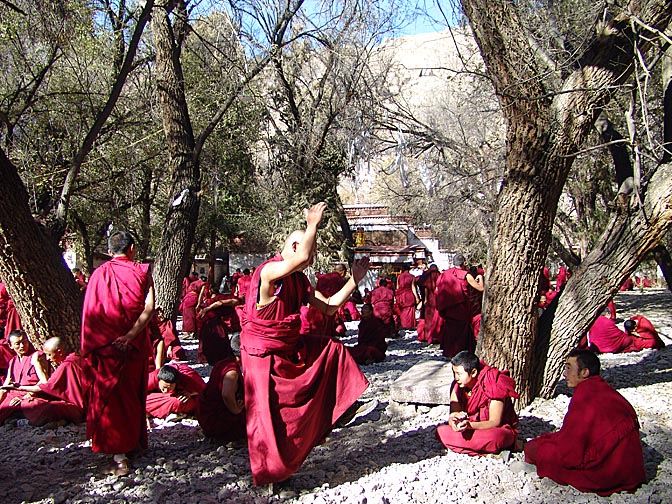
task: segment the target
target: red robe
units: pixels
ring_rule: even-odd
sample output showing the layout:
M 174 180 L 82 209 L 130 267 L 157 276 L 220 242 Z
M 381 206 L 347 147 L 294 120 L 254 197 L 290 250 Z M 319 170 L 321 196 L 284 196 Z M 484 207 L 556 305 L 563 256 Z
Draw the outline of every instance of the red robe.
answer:
M 4 332 L 5 340 L 9 341 L 9 335 L 13 330 L 22 329 L 20 317 L 15 307 L 14 301 L 10 297 L 6 306 L 7 317 Z M 31 346 L 32 349 L 32 343 Z
M 116 257 L 97 268 L 90 277 L 84 301 L 81 340 L 81 353 L 94 371 L 94 380 L 90 390 L 89 405 L 87 413 L 87 437 L 92 438 L 92 451 L 114 454 L 122 454 L 140 447 L 147 448 L 147 433 L 145 417 L 145 407 L 148 370 L 148 360 L 151 350 L 147 328 L 140 332 L 124 352 L 111 345 L 117 338 L 126 334 L 135 323 L 144 309 L 146 296 L 149 288 L 149 265 L 132 262 L 124 257 Z
M 198 296 L 205 282 L 199 279 L 192 282 L 187 289 L 187 293 L 182 300 L 179 309 L 182 315 L 182 332 L 196 332 L 197 328 L 196 319 L 196 310 L 198 302 Z
M 430 268 L 422 275 L 418 281 L 419 286 L 423 293 L 423 304 L 420 316 L 420 321 L 418 327 L 418 339 L 421 341 L 426 341 L 430 344 L 439 342 L 438 324 L 434 326 L 434 319 L 438 315 L 436 311 L 436 282 L 440 274 L 438 269 Z
M 267 262 L 283 260 L 277 255 L 256 269 L 246 303 L 241 334 L 241 354 L 244 377 L 248 443 L 251 469 L 255 486 L 284 480 L 297 471 L 314 446 L 321 441 L 341 415 L 352 405 L 368 386 L 368 382 L 342 343 L 332 339 L 300 335 L 299 309 L 307 302 L 311 286 L 304 273 L 296 272 L 276 282 L 276 290 L 274 300 L 262 307 L 257 306 L 260 275 Z
M 329 337 L 345 334 L 345 329 L 344 322 L 341 318 L 338 313 L 330 316 L 311 306 L 303 306 L 300 311 L 301 319 L 301 333 L 317 336 L 324 336 Z M 318 274 L 315 290 L 320 292 L 324 297 L 329 298 L 335 294 L 345 285 L 345 281 L 336 271 L 326 274 Z
M 640 315 L 635 315 L 629 319 L 637 321 L 637 326 L 635 330 L 636 335 L 631 333 L 632 343 L 623 352 L 638 351 L 645 349 L 655 349 L 657 350 L 665 347 L 665 344 L 659 336 L 657 331 L 649 320 Z
M 210 310 L 202 317 L 201 321 L 202 325 L 199 329 L 199 338 L 198 363 L 204 363 L 215 364 L 220 360 L 234 355 L 231 347 L 230 340 L 225 323 L 222 319 L 222 315 L 227 312 L 228 306 L 222 306 L 217 308 Z M 201 306 L 206 307 L 220 300 L 233 298 L 233 295 L 217 295 L 204 301 Z
M 375 316 L 371 315 L 370 317 L 361 320 L 358 327 L 358 338 L 357 345 L 347 348 L 354 359 L 360 365 L 372 362 L 382 362 L 385 358 L 385 353 L 387 349 L 387 344 L 385 339 L 388 334 L 388 326 Z
M 39 377 L 35 368 L 31 362 L 35 352 L 33 351 L 25 356 L 20 360 L 17 354 L 9 361 L 8 374 L 11 378 L 11 383 L 17 386 L 22 385 L 30 386 L 38 384 Z M 6 419 L 20 410 L 20 405 L 10 406 L 11 400 L 17 397 L 22 398 L 26 395 L 26 391 L 10 390 L 5 393 L 3 400 L 0 403 L 0 425 L 4 423 Z
M 53 421 L 64 420 L 74 423 L 84 422 L 86 418 L 86 399 L 92 379 L 91 372 L 85 360 L 75 353 L 70 353 L 58 366 L 51 375 L 47 383 L 38 384 L 41 390 L 35 397 L 23 400 L 21 404 L 22 412 L 32 425 L 40 426 Z
M 222 398 L 222 379 L 230 371 L 237 371 L 239 376 L 238 390 L 242 397 L 244 388 L 241 370 L 235 358 L 229 357 L 218 362 L 212 369 L 208 383 L 199 396 L 196 416 L 205 436 L 212 438 L 224 443 L 245 438 L 246 434 L 246 421 L 245 410 L 238 414 L 231 413 L 226 407 Z
M 4 284 L 0 280 L 0 331 L 4 331 L 7 321 L 7 306 L 9 302 L 10 298 L 8 293 Z M 0 332 L 1 337 L 5 332 Z
M 525 445 L 525 460 L 529 463 L 536 464 L 538 477 L 547 477 L 563 485 L 571 485 L 581 491 L 592 492 L 605 496 L 620 491 L 634 491 L 645 479 L 643 455 L 639 434 L 639 425 L 636 413 L 629 402 L 599 376 L 593 376 L 579 383 L 575 389 L 560 431 L 541 435 Z
M 371 303 L 373 307 L 373 314 L 380 319 L 386 324 L 391 327 L 393 322 L 392 316 L 393 312 L 394 294 L 391 290 L 386 287 L 379 287 L 381 286 L 375 288 L 371 293 Z
M 624 281 L 619 290 L 622 291 L 628 291 L 633 290 L 633 282 L 631 277 L 627 277 Z
M 446 270 L 437 278 L 436 301 L 437 312 L 443 320 L 440 324 L 440 339 L 444 357 L 451 358 L 462 350 L 474 351 L 475 342 L 471 325 L 472 318 L 466 278 L 468 271 L 464 269 L 454 267 Z
M 622 352 L 632 344 L 632 337 L 618 328 L 613 320 L 603 316 L 599 316 L 590 329 L 588 335 L 588 339 L 590 347 L 601 353 L 617 353 Z
M 159 370 L 156 370 L 149 374 L 148 381 L 148 391 L 146 405 L 146 412 L 153 417 L 164 418 L 171 413 L 190 413 L 194 412 L 197 406 L 197 396 L 191 397 L 185 402 L 181 402 L 178 398 L 179 395 L 186 393 L 201 392 L 205 388 L 206 384 L 202 377 L 193 369 L 186 364 L 178 363 L 170 363 L 172 367 L 176 368 L 179 373 L 176 389 L 170 394 L 161 392 L 159 388 L 159 383 L 158 376 Z
M 357 308 L 356 304 L 351 297 L 346 303 L 339 308 L 338 313 L 341 320 L 346 321 L 357 321 L 361 319 L 361 315 Z
M 403 271 L 399 276 L 397 281 L 396 302 L 398 308 L 401 328 L 410 329 L 417 327 L 417 321 L 415 316 L 416 308 L 416 294 L 413 292 L 415 277 L 407 271 Z
M 560 291 L 561 287 L 566 283 L 567 279 L 567 271 L 565 267 L 560 265 L 556 279 L 556 291 Z
M 167 352 L 167 358 L 170 360 L 186 360 L 186 353 L 184 349 L 181 345 L 181 343 L 174 328 L 172 321 L 168 319 L 164 319 L 163 321 L 156 321 L 164 341 Z
M 508 371 L 501 371 L 482 363 L 482 367 L 477 377 L 477 382 L 468 396 L 466 389 L 459 387 L 457 383 L 453 383 L 453 390 L 463 411 L 467 413 L 471 422 L 485 421 L 489 420 L 489 409 L 491 400 L 499 400 L 504 401 L 504 410 L 502 416 L 501 426 L 482 430 L 469 430 L 462 432 L 455 432 L 449 424 L 442 425 L 437 428 L 437 436 L 444 445 L 453 451 L 470 455 L 480 455 L 488 453 L 496 453 L 513 445 L 517 435 L 518 418 L 511 399 L 520 397 L 515 390 L 515 381 L 509 376 Z

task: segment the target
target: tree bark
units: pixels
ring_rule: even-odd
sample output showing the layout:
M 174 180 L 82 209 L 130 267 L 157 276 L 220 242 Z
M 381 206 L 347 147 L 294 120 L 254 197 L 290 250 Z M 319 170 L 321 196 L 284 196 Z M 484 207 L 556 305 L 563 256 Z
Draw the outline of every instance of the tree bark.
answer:
M 661 269 L 667 285 L 669 290 L 672 290 L 672 259 L 669 252 L 666 247 L 662 245 L 659 245 L 653 249 L 653 255 L 655 260 L 657 264 Z
M 0 276 L 15 304 L 23 325 L 32 343 L 39 348 L 48 337 L 58 336 L 66 340 L 72 349 L 78 349 L 81 323 L 82 296 L 73 277 L 64 261 L 60 250 L 50 237 L 46 229 L 37 224 L 29 210 L 29 196 L 16 168 L 0 148 L 0 245 Z

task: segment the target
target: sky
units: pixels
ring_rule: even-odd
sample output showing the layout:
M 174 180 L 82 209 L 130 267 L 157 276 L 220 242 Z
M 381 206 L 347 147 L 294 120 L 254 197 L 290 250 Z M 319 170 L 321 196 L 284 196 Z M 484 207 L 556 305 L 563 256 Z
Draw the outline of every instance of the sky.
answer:
M 414 21 L 410 23 L 401 30 L 400 35 L 409 35 L 421 33 L 432 33 L 442 31 L 447 27 L 445 16 L 450 24 L 456 24 L 453 8 L 454 0 L 416 0 L 416 11 L 419 13 Z

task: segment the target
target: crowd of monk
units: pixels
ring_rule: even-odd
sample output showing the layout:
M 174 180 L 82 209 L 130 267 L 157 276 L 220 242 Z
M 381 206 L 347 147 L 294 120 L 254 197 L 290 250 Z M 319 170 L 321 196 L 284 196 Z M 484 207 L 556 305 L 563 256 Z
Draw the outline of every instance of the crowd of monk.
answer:
M 80 271 L 74 271 L 76 281 L 85 294 L 80 349 L 70 349 L 61 338 L 49 338 L 38 352 L 29 340 L 4 286 L 0 282 L 0 324 L 5 336 L 0 343 L 0 371 L 5 377 L 0 394 L 0 423 L 19 417 L 36 426 L 57 422 L 87 422 L 87 438 L 92 439 L 92 451 L 109 455 L 102 464 L 103 472 L 123 476 L 131 472 L 132 459 L 148 447 L 148 431 L 154 420 L 195 415 L 205 436 L 224 442 L 247 440 L 252 476 L 256 485 L 281 483 L 297 471 L 314 446 L 324 441 L 332 429 L 344 427 L 375 409 L 378 401 L 358 402 L 369 383 L 359 367 L 385 360 L 388 340 L 399 337 L 402 331 L 416 330 L 420 341 L 439 346 L 452 365 L 454 377 L 447 423 L 436 428 L 437 440 L 455 452 L 472 455 L 524 450 L 526 462 L 535 466 L 538 474 L 585 491 L 607 495 L 621 490 L 633 491 L 645 480 L 637 414 L 628 402 L 601 378 L 598 353 L 636 351 L 665 346 L 650 321 L 638 314 L 625 322 L 625 332 L 615 325 L 616 309 L 612 301 L 607 314 L 599 317 L 577 349 L 567 357 L 565 377 L 574 394 L 561 429 L 525 443 L 518 437 L 518 419 L 512 400 L 519 396 L 507 371 L 488 366 L 474 354 L 480 326 L 485 271 L 479 266 L 468 267 L 464 255 L 455 254 L 452 266 L 441 273 L 436 265 L 404 265 L 398 277 L 379 277 L 372 291 L 357 289 L 370 268 L 366 258 L 353 262 L 350 276 L 344 264 L 337 264 L 330 273 L 316 275 L 314 288 L 304 273 L 316 255 L 316 233 L 327 205 L 318 203 L 305 211 L 306 229 L 290 233 L 280 253 L 254 268 L 236 271 L 222 294 L 195 271 L 183 281 L 179 311 L 182 316 L 181 337 L 199 340 L 198 361 L 213 366 L 207 381 L 185 362 L 186 354 L 174 325 L 155 304 L 153 282 L 148 265 L 136 262 L 133 235 L 119 230 L 110 236 L 108 246 L 112 259 L 95 269 L 88 282 Z M 552 287 L 547 269 L 541 279 L 540 314 L 572 274 L 562 266 Z M 348 348 L 338 339 L 345 335 L 345 322 L 358 321 L 357 344 Z M 231 335 L 240 333 L 239 356 L 231 345 Z

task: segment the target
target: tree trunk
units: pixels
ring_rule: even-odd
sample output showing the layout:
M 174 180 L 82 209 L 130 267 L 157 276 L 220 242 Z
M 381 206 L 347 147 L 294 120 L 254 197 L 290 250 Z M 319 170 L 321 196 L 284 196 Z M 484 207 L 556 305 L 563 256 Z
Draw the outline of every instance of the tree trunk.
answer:
M 168 165 L 172 176 L 172 186 L 173 198 L 169 205 L 159 246 L 157 251 L 154 273 L 157 300 L 156 305 L 163 307 L 167 317 L 175 318 L 182 278 L 187 275 L 190 263 L 190 254 L 199 212 L 200 176 L 198 160 L 194 159 L 195 140 L 186 101 L 180 56 L 181 49 L 176 39 L 167 10 L 158 8 L 153 11 L 152 24 L 156 47 L 157 86 L 163 119 L 163 125 L 168 145 L 169 159 Z
M 561 294 L 549 334 L 549 320 L 542 320 L 539 337 L 533 357 L 538 361 L 533 378 L 533 391 L 550 398 L 561 375 L 566 354 L 577 345 L 580 338 L 590 327 L 596 318 L 615 294 L 626 277 L 630 276 L 647 254 L 652 251 L 672 226 L 672 167 L 668 164 L 659 168 L 648 184 L 643 210 L 635 206 L 634 215 L 628 214 L 617 215 L 600 238 L 598 244 L 567 283 Z
M 0 276 L 15 304 L 23 325 L 32 343 L 38 348 L 50 337 L 58 336 L 66 340 L 72 349 L 78 349 L 81 323 L 82 296 L 71 273 L 65 263 L 60 250 L 44 229 L 35 222 L 29 210 L 29 196 L 16 168 L 0 148 L 0 245 Z
M 672 259 L 669 252 L 666 247 L 662 245 L 658 245 L 653 251 L 654 258 L 657 264 L 661 269 L 667 285 L 669 290 L 672 290 Z

